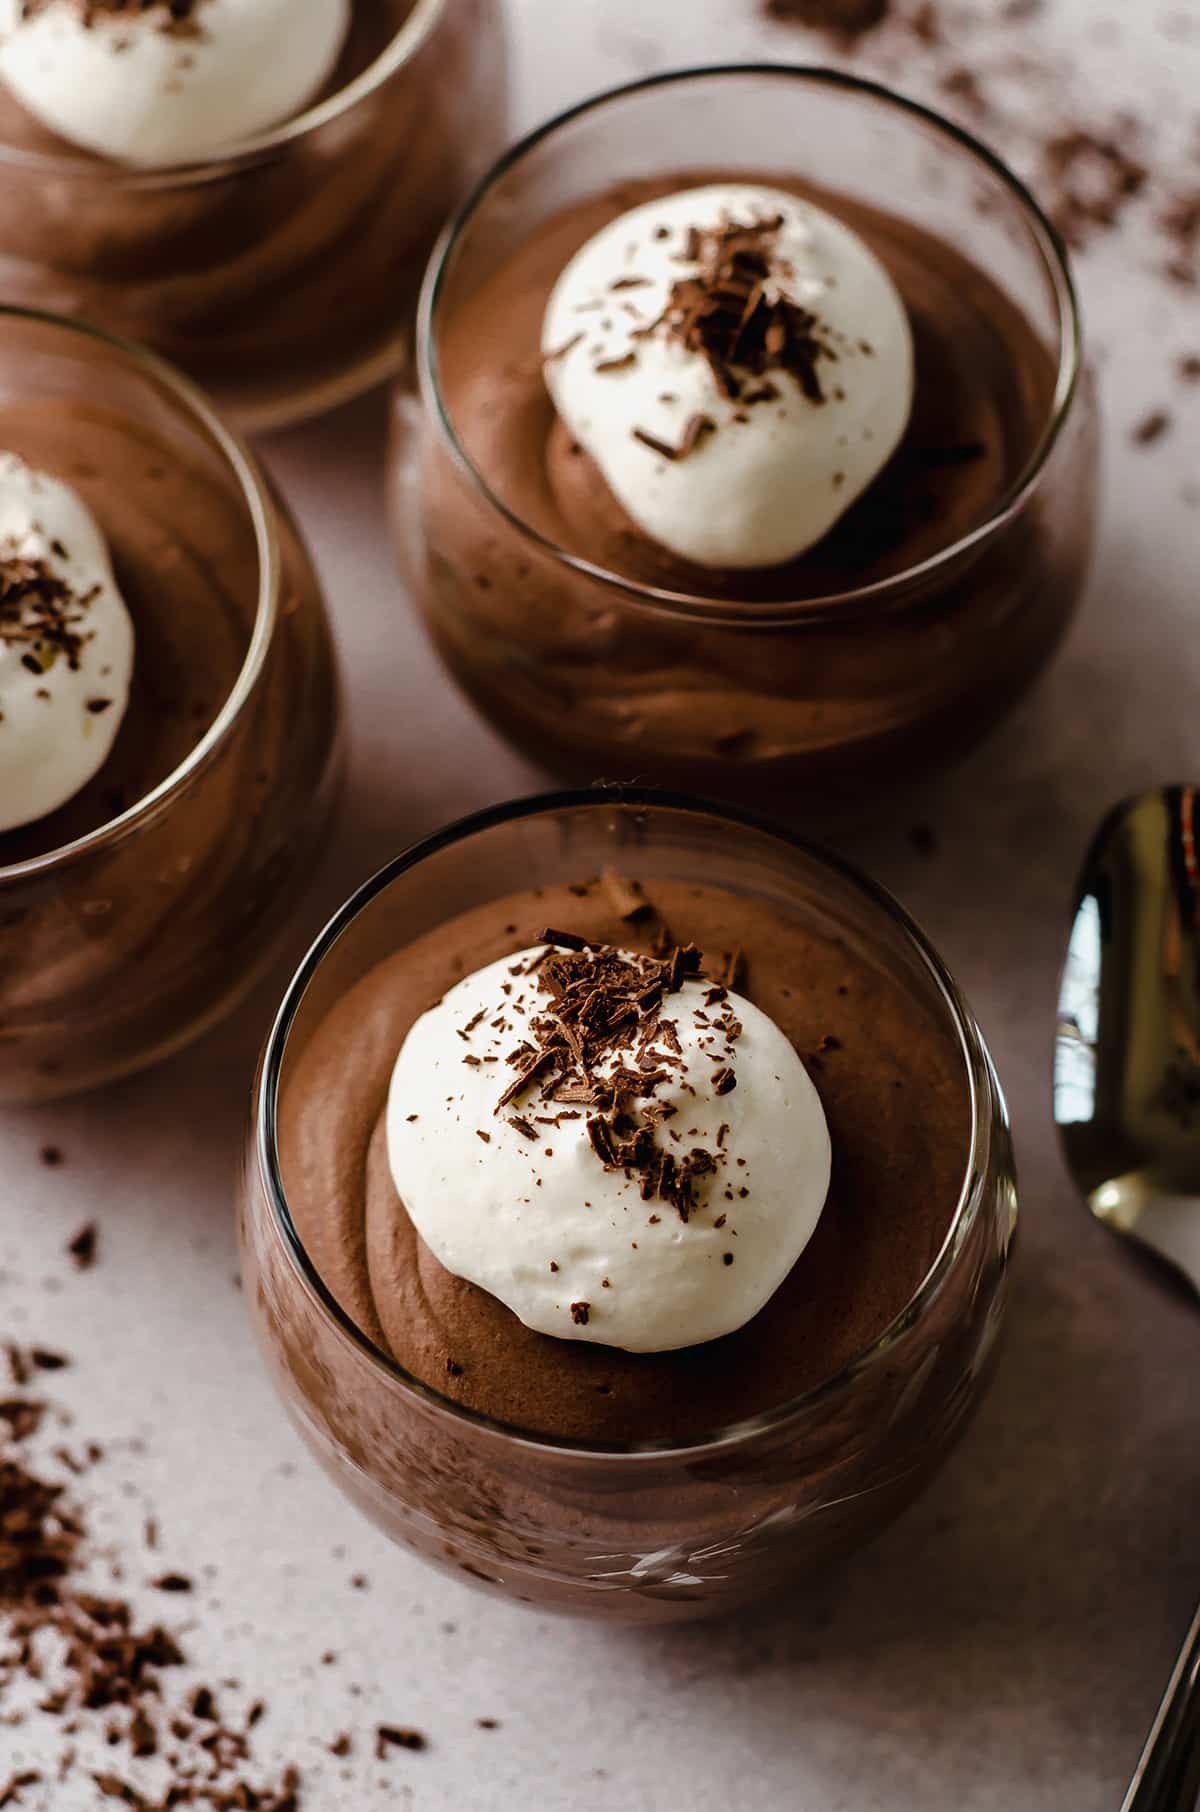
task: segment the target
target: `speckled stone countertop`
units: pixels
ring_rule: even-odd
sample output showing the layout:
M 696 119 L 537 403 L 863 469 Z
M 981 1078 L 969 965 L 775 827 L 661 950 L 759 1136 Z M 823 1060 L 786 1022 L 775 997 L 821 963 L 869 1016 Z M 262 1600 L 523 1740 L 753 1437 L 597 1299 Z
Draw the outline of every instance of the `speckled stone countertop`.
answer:
M 920 918 L 972 996 L 1011 1099 L 1022 1167 L 1024 1222 L 1005 1354 L 992 1392 L 952 1463 L 923 1500 L 868 1553 L 799 1604 L 768 1608 L 731 1625 L 638 1636 L 543 1618 L 478 1596 L 385 1544 L 318 1474 L 287 1426 L 254 1350 L 235 1281 L 232 1185 L 254 1063 L 278 977 L 215 1034 L 152 1074 L 81 1102 L 0 1117 L 0 1336 L 63 1349 L 75 1362 L 44 1383 L 74 1422 L 66 1438 L 102 1442 L 107 1458 L 78 1483 L 95 1537 L 118 1553 L 136 1603 L 161 1616 L 164 1602 L 140 1583 L 169 1565 L 193 1577 L 195 1592 L 167 1604 L 199 1677 L 239 1679 L 230 1702 L 268 1701 L 254 1740 L 265 1773 L 293 1759 L 304 1774 L 304 1812 L 509 1812 L 726 1812 L 837 1812 L 1090 1812 L 1116 1806 L 1200 1587 L 1198 1314 L 1081 1212 L 1059 1162 L 1048 1109 L 1055 976 L 1076 863 L 1096 819 L 1112 799 L 1153 782 L 1200 775 L 1200 639 L 1195 630 L 1200 487 L 1200 384 L 1182 382 L 1177 361 L 1200 352 L 1200 292 L 1163 269 L 1184 254 L 1161 224 L 1169 189 L 1153 177 L 1080 252 L 1077 266 L 1104 400 L 1108 454 L 1103 532 L 1090 597 L 1065 652 L 1032 697 L 967 766 L 905 805 L 896 821 L 842 839 Z M 1035 177 L 1038 137 L 1080 121 L 1200 193 L 1200 14 L 1184 0 L 950 3 L 844 50 L 734 0 L 511 0 L 521 126 L 596 87 L 654 68 L 720 58 L 843 59 L 958 112 Z M 384 857 L 449 817 L 543 782 L 479 723 L 440 674 L 399 590 L 379 507 L 384 406 L 376 397 L 261 449 L 310 534 L 337 616 L 353 711 L 352 777 L 335 846 L 305 908 L 305 933 Z M 63 1738 L 53 1718 L 0 1727 L 0 1769 L 54 1766 Z M 28 1790 L 23 1806 L 69 1812 L 102 1804 L 86 1776 Z M 376 1761 L 370 1735 L 380 1721 L 419 1727 L 429 1747 Z M 89 1218 L 101 1228 L 98 1263 L 78 1271 L 64 1243 Z M 988 113 L 962 70 L 983 71 Z M 155 1555 L 142 1542 L 148 1513 L 160 1529 Z M 327 1748 L 341 1731 L 355 1739 L 344 1759 Z

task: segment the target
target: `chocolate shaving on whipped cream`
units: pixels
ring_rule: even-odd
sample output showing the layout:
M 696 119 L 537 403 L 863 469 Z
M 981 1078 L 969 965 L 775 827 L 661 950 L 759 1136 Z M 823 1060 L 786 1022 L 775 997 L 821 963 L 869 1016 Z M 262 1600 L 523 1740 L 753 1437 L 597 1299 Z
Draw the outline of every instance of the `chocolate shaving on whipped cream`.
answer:
M 27 645 L 28 651 L 21 659 L 32 670 L 45 670 L 61 655 L 73 671 L 78 670 L 85 637 L 83 625 L 88 607 L 99 588 L 80 595 L 41 558 L 27 558 L 12 545 L 0 543 L 0 644 Z
M 132 21 L 144 16 L 159 15 L 162 28 L 169 29 L 191 23 L 195 14 L 204 4 L 204 0 L 69 0 L 70 6 L 87 28 L 102 19 L 115 19 Z M 22 0 L 20 15 L 23 20 L 27 20 L 48 9 L 57 0 Z
M 677 1154 L 659 1147 L 654 1133 L 675 1111 L 653 1099 L 657 1088 L 683 1067 L 676 1023 L 661 1017 L 662 1002 L 701 972 L 702 956 L 696 945 L 675 946 L 662 958 L 630 953 L 548 927 L 534 967 L 539 988 L 548 997 L 547 1010 L 528 1023 L 536 1045 L 525 1041 L 509 1057 L 518 1070 L 497 1101 L 497 1114 L 539 1082 L 544 1100 L 589 1108 L 585 1134 L 602 1168 L 639 1177 L 641 1199 L 667 1201 L 686 1223 L 695 1204 L 697 1184 L 716 1170 L 723 1157 L 698 1146 Z M 742 1029 L 727 1005 L 713 1027 L 731 1048 Z M 720 1094 L 737 1085 L 733 1069 L 724 1064 L 714 1081 Z M 709 995 L 710 1005 L 725 1004 L 726 995 L 718 985 Z M 528 1137 L 534 1132 L 527 1119 L 512 1121 Z
M 729 221 L 714 230 L 691 229 L 682 257 L 699 267 L 695 275 L 680 278 L 674 285 L 660 323 L 687 349 L 706 358 L 721 393 L 730 399 L 757 400 L 756 391 L 746 392 L 734 366 L 760 379 L 773 370 L 789 371 L 811 403 L 825 401 L 818 367 L 822 360 L 836 360 L 836 353 L 822 340 L 820 319 L 784 294 L 781 280 L 787 273 L 776 268 L 775 246 L 783 220 L 779 214 L 757 221 Z

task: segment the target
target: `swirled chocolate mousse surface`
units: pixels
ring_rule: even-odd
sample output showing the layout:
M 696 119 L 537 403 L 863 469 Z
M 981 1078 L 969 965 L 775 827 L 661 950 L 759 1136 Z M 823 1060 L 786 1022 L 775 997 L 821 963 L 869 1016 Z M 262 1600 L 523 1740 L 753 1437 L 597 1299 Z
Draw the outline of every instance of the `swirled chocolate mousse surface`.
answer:
M 964 1182 L 970 1115 L 961 1053 L 900 981 L 830 930 L 762 899 L 680 882 L 655 882 L 642 897 L 609 878 L 502 898 L 447 922 L 374 968 L 323 1020 L 283 1086 L 279 1118 L 281 1172 L 297 1231 L 326 1286 L 365 1334 L 415 1378 L 470 1409 L 535 1433 L 601 1443 L 678 1442 L 765 1413 L 829 1378 L 879 1336 L 917 1289 L 946 1235 Z M 671 960 L 681 945 L 712 983 L 714 1020 L 722 1017 L 721 991 L 733 985 L 774 1022 L 806 1064 L 818 1092 L 833 1146 L 830 1195 L 802 1254 L 766 1304 L 734 1333 L 671 1351 L 629 1351 L 596 1341 L 534 1332 L 495 1296 L 440 1264 L 411 1223 L 390 1165 L 385 1114 L 394 1064 L 410 1029 L 441 993 L 482 966 L 537 945 L 548 925 L 563 936 Z M 729 1269 L 718 1267 L 713 1287 L 735 1286 L 741 1174 L 714 1142 L 707 1162 L 663 1178 L 660 1157 L 634 1167 L 628 1233 L 680 1216 L 716 1188 Z M 593 1108 L 578 1124 L 595 1177 L 637 1155 L 626 1139 L 646 1138 Z M 563 1102 L 542 1103 L 535 1074 L 504 1107 L 539 1131 L 539 1116 L 563 1114 Z M 463 1066 L 483 1065 L 494 1051 L 467 1033 L 461 1045 Z M 495 1059 L 497 1101 L 521 1074 Z M 723 1088 L 746 1087 L 733 1055 Z
M 872 482 L 818 541 L 799 556 L 759 568 L 700 563 L 671 551 L 635 523 L 551 401 L 541 339 L 546 306 L 564 270 L 581 247 L 620 217 L 653 201 L 723 179 L 718 172 L 686 172 L 613 188 L 554 217 L 527 239 L 447 320 L 440 348 L 440 382 L 454 429 L 486 482 L 514 515 L 552 543 L 607 570 L 667 589 L 754 601 L 795 601 L 834 594 L 886 579 L 929 558 L 983 521 L 1028 463 L 1051 413 L 1054 365 L 1019 308 L 956 248 L 909 221 L 774 173 L 738 180 L 815 203 L 859 236 L 890 277 L 903 302 L 911 332 L 914 380 L 911 413 L 895 451 Z M 759 348 L 758 369 L 733 374 L 745 391 L 722 435 L 779 408 L 769 369 L 779 362 L 798 372 L 814 408 L 839 388 L 839 370 L 819 321 L 792 310 L 792 329 L 780 318 L 768 329 L 776 341 Z M 724 332 L 727 281 L 745 278 L 738 309 L 759 306 L 744 244 L 708 259 L 707 292 L 662 325 L 687 336 L 707 357 Z M 596 364 L 605 370 L 602 343 L 639 305 L 639 245 L 631 242 L 604 309 L 580 312 L 576 334 L 597 339 Z M 686 461 L 711 435 L 712 422 L 694 410 L 673 439 L 657 448 L 664 462 Z M 730 339 L 743 363 L 749 341 L 735 324 Z M 713 399 L 723 401 L 721 361 L 713 360 Z
M 235 499 L 198 466 L 189 465 L 132 420 L 80 403 L 47 398 L 28 402 L 0 402 L 0 448 L 66 484 L 88 505 L 107 542 L 116 579 L 134 625 L 134 658 L 127 706 L 113 746 L 98 772 L 54 812 L 0 834 L 0 868 L 51 852 L 98 829 L 149 793 L 186 759 L 225 703 L 243 664 L 252 631 L 258 580 L 254 541 Z M 97 683 L 94 708 L 104 711 L 107 694 L 103 681 Z

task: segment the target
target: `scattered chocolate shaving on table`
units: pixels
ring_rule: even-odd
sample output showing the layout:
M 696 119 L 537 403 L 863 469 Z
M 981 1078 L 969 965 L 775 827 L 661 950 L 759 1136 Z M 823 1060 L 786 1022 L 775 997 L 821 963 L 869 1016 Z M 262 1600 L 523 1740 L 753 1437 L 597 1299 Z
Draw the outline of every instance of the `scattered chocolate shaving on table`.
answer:
M 1167 284 L 1188 289 L 1200 287 L 1200 182 L 1196 177 L 1194 125 L 1183 113 L 1112 103 L 1103 87 L 1074 66 L 1060 47 L 1038 34 L 1036 20 L 1051 13 L 1043 0 L 998 0 L 989 8 L 972 8 L 939 0 L 760 0 L 764 13 L 803 32 L 822 31 L 837 62 L 917 92 L 914 98 L 948 104 L 951 112 L 981 128 L 1027 181 L 1064 237 L 1078 249 L 1120 228 L 1133 210 L 1153 235 L 1152 273 Z M 1192 131 L 1191 151 L 1178 142 L 1181 127 Z M 990 204 L 981 194 L 980 211 Z
M 39 1771 L 32 1769 L 20 1769 L 11 1774 L 0 1790 L 0 1809 L 16 1805 L 21 1801 L 24 1789 L 40 1783 L 43 1778 Z
M 1169 254 L 1164 269 L 1165 275 L 1173 282 L 1187 288 L 1194 287 L 1200 277 L 1197 267 L 1200 250 L 1200 186 L 1174 195 L 1160 215 L 1158 224 L 1168 243 Z
M 193 1582 L 187 1576 L 177 1573 L 168 1573 L 160 1576 L 150 1582 L 153 1588 L 165 1593 L 182 1594 L 191 1593 L 193 1589 Z
M 58 1787 L 74 1794 L 73 1804 L 121 1804 L 140 1812 L 302 1812 L 301 1771 L 289 1761 L 264 1774 L 253 1753 L 251 1737 L 267 1710 L 263 1699 L 254 1699 L 239 1719 L 225 1714 L 213 1686 L 200 1682 L 181 1695 L 169 1682 L 188 1662 L 178 1636 L 157 1620 L 143 1624 L 132 1604 L 111 1588 L 102 1594 L 90 1585 L 94 1548 L 84 1511 L 69 1493 L 72 1487 L 42 1471 L 47 1458 L 67 1463 L 63 1449 L 44 1450 L 38 1431 L 46 1415 L 62 1420 L 56 1405 L 23 1396 L 0 1422 L 0 1705 L 15 1702 L 0 1718 L 8 1732 L 36 1716 L 58 1720 L 63 1735 L 53 1775 L 34 1765 L 0 1775 L 0 1810 L 46 1812 L 58 1803 Z M 6 1342 L 0 1350 L 17 1385 L 64 1370 L 72 1361 L 50 1347 Z M 421 1731 L 382 1725 L 388 1743 L 416 1751 L 428 1745 Z M 169 1593 L 192 1589 L 188 1576 L 173 1571 L 149 1583 Z M 143 1530 L 147 1546 L 158 1546 L 158 1523 L 147 1516 Z M 114 1581 L 125 1571 L 120 1557 L 103 1548 Z M 327 1746 L 338 1756 L 349 1752 L 349 1735 L 344 1733 Z M 99 1443 L 82 1444 L 90 1465 L 104 1457 Z M 238 1691 L 237 1679 L 222 1680 L 225 1691 Z M 82 1462 L 67 1467 L 74 1477 L 86 1470 Z M 94 1757 L 102 1750 L 113 1758 L 98 1766 Z
M 67 1250 L 80 1270 L 86 1270 L 92 1267 L 96 1260 L 98 1243 L 98 1230 L 94 1222 L 88 1222 L 68 1241 Z
M 1131 438 L 1134 445 L 1143 447 L 1153 444 L 1165 436 L 1171 426 L 1171 418 L 1167 412 L 1161 409 L 1150 412 L 1132 429 Z
M 1083 247 L 1096 230 L 1115 227 L 1126 205 L 1144 189 L 1150 171 L 1128 142 L 1109 134 L 1100 134 L 1078 125 L 1047 139 L 1041 147 L 1043 186 L 1048 195 L 1052 219 L 1070 246 Z
M 769 19 L 802 25 L 835 34 L 843 38 L 853 38 L 876 28 L 887 18 L 890 0 L 763 0 L 763 11 Z
M 428 1738 L 420 1731 L 411 1727 L 380 1724 L 376 1728 L 376 1758 L 380 1760 L 386 1759 L 389 1748 L 396 1747 L 413 1752 L 420 1752 L 428 1748 Z

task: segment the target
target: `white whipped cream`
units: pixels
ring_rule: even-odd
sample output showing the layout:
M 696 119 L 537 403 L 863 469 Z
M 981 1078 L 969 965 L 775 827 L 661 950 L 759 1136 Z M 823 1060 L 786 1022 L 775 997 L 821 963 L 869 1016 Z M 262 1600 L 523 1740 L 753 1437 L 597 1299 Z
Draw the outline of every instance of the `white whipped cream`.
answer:
M 497 1113 L 497 1102 L 516 1072 L 507 1059 L 550 1003 L 535 974 L 521 973 L 538 950 L 507 957 L 468 976 L 413 1025 L 395 1063 L 387 1110 L 388 1154 L 396 1188 L 422 1239 L 445 1268 L 490 1292 L 531 1328 L 553 1336 L 591 1341 L 635 1351 L 661 1351 L 696 1345 L 736 1330 L 759 1311 L 787 1276 L 816 1227 L 830 1180 L 830 1139 L 819 1096 L 794 1049 L 772 1019 L 732 991 L 726 1005 L 742 1029 L 732 1046 L 718 1024 L 727 1009 L 705 1004 L 713 983 L 694 979 L 664 999 L 660 1012 L 676 1027 L 680 1059 L 653 1099 L 678 1111 L 655 1129 L 656 1144 L 680 1158 L 697 1146 L 717 1155 L 717 1169 L 699 1180 L 687 1222 L 669 1201 L 642 1199 L 639 1177 L 604 1168 L 587 1135 L 587 1110 L 541 1099 L 540 1082 Z M 718 1095 L 712 1083 L 723 1066 L 735 1070 L 736 1087 Z M 513 1124 L 519 1115 L 538 1135 L 532 1141 Z
M 128 703 L 134 652 L 133 624 L 115 582 L 106 541 L 89 509 L 67 484 L 31 468 L 13 455 L 0 451 L 0 833 L 37 820 L 60 808 L 100 770 L 111 749 Z M 65 647 L 39 635 L 37 599 L 21 604 L 20 579 L 25 563 L 33 563 L 70 590 L 63 607 L 70 641 Z
M 905 307 L 887 271 L 862 239 L 833 215 L 789 194 L 757 185 L 701 186 L 648 203 L 622 215 L 585 244 L 563 270 L 545 310 L 542 345 L 545 379 L 560 418 L 598 467 L 614 496 L 646 535 L 681 558 L 709 567 L 744 569 L 777 565 L 796 557 L 821 539 L 885 464 L 905 430 L 913 397 L 913 350 Z M 757 381 L 734 362 L 733 374 L 747 397 L 768 383 L 779 395 L 749 404 L 723 394 L 708 360 L 663 327 L 639 333 L 664 313 L 676 283 L 696 275 L 698 263 L 687 257 L 690 231 L 760 222 L 783 217 L 771 245 L 768 295 L 783 297 L 816 317 L 814 334 L 836 357 L 822 357 L 815 366 L 824 401 L 812 401 L 792 373 L 774 369 Z M 689 422 L 711 422 L 687 456 L 672 460 L 637 438 L 636 429 L 673 449 L 684 445 Z
M 0 0 L 0 78 L 28 111 L 64 139 L 102 156 L 138 165 L 169 165 L 205 159 L 303 110 L 333 74 L 351 22 L 351 0 L 200 0 L 182 27 L 172 28 L 166 5 L 134 14 L 97 15 L 89 26 L 75 0 L 50 0 L 23 16 L 21 0 Z

